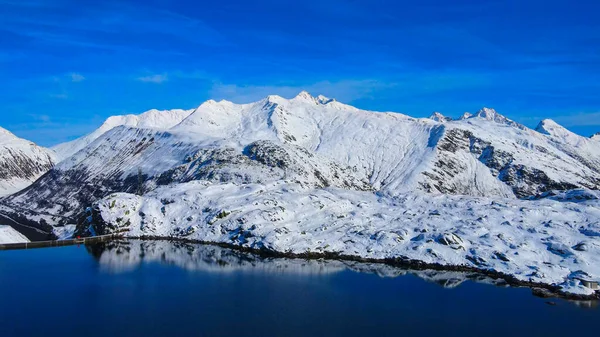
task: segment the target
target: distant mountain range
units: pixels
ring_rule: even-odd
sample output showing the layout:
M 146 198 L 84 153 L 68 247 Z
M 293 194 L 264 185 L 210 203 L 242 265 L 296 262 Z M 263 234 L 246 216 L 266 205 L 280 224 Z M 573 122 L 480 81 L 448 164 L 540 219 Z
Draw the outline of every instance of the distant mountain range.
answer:
M 333 222 L 356 217 L 373 222 L 377 215 L 363 213 L 359 200 L 363 197 L 366 207 L 375 207 L 374 197 L 381 203 L 400 205 L 378 212 L 388 225 L 393 222 L 388 217 L 410 217 L 402 204 L 413 197 L 438 200 L 427 212 L 432 228 L 441 228 L 433 219 L 452 208 L 486 220 L 485 199 L 511 205 L 489 225 L 498 226 L 513 214 L 522 214 L 525 205 L 538 205 L 538 199 L 557 203 L 556 210 L 563 209 L 565 200 L 597 200 L 597 194 L 588 191 L 600 189 L 600 136 L 582 137 L 550 120 L 543 120 L 534 131 L 488 108 L 455 120 L 436 112 L 429 118 L 413 118 L 402 114 L 364 111 L 323 96 L 314 97 L 303 91 L 291 100 L 272 95 L 250 105 L 210 100 L 192 110 L 152 110 L 142 114 L 111 117 L 98 129 L 89 135 L 48 150 L 10 136 L 15 147 L 6 144 L 0 174 L 1 182 L 22 179 L 23 183 L 6 193 L 16 190 L 35 180 L 31 186 L 0 200 L 0 213 L 18 221 L 63 235 L 77 225 L 77 234 L 106 233 L 118 230 L 137 236 L 191 237 L 195 239 L 261 247 L 281 252 L 296 246 L 274 239 L 287 236 L 290 240 L 308 240 L 301 236 L 286 234 L 313 216 L 314 221 Z M 430 240 L 469 249 L 464 237 L 469 235 L 445 228 L 453 233 L 439 233 Z M 439 258 L 447 264 L 490 265 L 494 250 L 486 258 L 476 253 L 464 255 L 461 260 Z M 258 229 L 261 221 L 289 223 L 262 234 L 244 227 L 249 218 Z M 320 240 L 348 254 L 368 255 L 366 248 L 341 248 L 335 234 Z M 211 234 L 200 228 L 224 221 L 230 217 L 232 228 Z M 330 220 L 322 218 L 323 208 L 341 208 Z M 584 228 L 569 237 L 589 240 Z M 376 232 L 371 234 L 378 243 L 392 238 Z M 409 241 L 410 235 L 400 226 L 395 234 Z M 558 236 L 547 245 L 565 243 Z M 541 221 L 546 219 L 526 217 L 521 221 Z M 15 152 L 26 143 L 29 152 Z M 485 260 L 476 264 L 464 256 Z M 580 216 L 594 216 L 582 208 Z M 357 242 L 355 231 L 347 240 Z M 472 200 L 474 205 L 464 204 L 458 200 Z M 598 219 L 586 224 L 596 227 Z M 424 240 L 434 232 L 422 233 Z M 339 201 L 332 205 L 327 198 Z M 531 240 L 548 240 L 537 236 Z M 206 227 L 216 232 L 218 227 Z M 416 259 L 427 260 L 421 254 Z

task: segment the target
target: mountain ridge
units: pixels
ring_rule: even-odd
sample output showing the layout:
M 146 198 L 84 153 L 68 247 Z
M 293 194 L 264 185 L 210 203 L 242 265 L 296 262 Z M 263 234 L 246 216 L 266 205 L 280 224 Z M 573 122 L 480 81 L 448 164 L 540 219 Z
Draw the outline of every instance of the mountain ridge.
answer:
M 275 95 L 247 104 L 208 100 L 195 109 L 149 118 L 147 123 L 140 123 L 139 117 L 116 117 L 90 135 L 71 143 L 80 147 L 24 190 L 0 199 L 0 216 L 64 237 L 119 233 L 125 236 L 172 238 L 225 243 L 249 249 L 296 254 L 336 254 L 381 260 L 398 259 L 448 266 L 462 266 L 503 272 L 525 282 L 540 282 L 573 293 L 597 296 L 579 280 L 600 280 L 600 233 L 600 194 L 596 190 L 600 189 L 600 153 L 597 141 L 574 134 L 551 120 L 544 120 L 534 131 L 487 108 L 459 120 L 418 118 L 396 113 L 364 111 L 323 96 L 314 97 L 304 92 L 289 100 Z
M 18 192 L 31 184 L 38 178 L 44 174 L 52 168 L 56 162 L 56 158 L 54 154 L 51 150 L 38 146 L 34 143 L 18 137 L 9 131 L 0 127 L 0 197 Z
M 90 184 L 90 198 L 84 198 L 60 212 L 74 215 L 81 207 L 106 193 L 136 190 L 132 185 L 142 176 L 149 191 L 161 181 L 183 181 L 191 178 L 257 182 L 286 178 L 285 172 L 294 172 L 301 183 L 313 186 L 354 186 L 361 190 L 370 189 L 392 196 L 417 190 L 428 193 L 458 194 L 493 197 L 526 198 L 554 189 L 599 188 L 600 174 L 595 166 L 600 160 L 600 154 L 590 145 L 580 146 L 568 140 L 574 137 L 582 143 L 592 140 L 570 133 L 567 141 L 539 128 L 535 132 L 486 107 L 465 119 L 437 121 L 394 113 L 365 111 L 323 96 L 312 97 L 308 92 L 302 92 L 290 100 L 273 94 L 256 102 L 246 104 L 209 100 L 190 110 L 151 110 L 142 114 L 110 117 L 100 128 L 88 135 L 57 147 L 69 148 L 72 154 L 60 162 L 46 180 L 53 180 L 57 174 L 73 184 Z M 77 197 L 61 192 L 61 187 L 52 181 L 41 181 L 38 186 L 54 186 L 55 190 L 35 190 L 9 198 L 13 205 L 20 207 L 43 196 L 61 195 L 67 199 Z M 344 184 L 336 176 L 342 172 L 352 172 Z M 250 155 L 248 148 L 263 154 L 260 160 Z M 368 181 L 369 189 L 361 185 L 363 181 Z M 95 188 L 104 184 L 115 188 Z M 250 173 L 242 173 L 247 164 Z M 309 170 L 303 163 L 312 163 Z

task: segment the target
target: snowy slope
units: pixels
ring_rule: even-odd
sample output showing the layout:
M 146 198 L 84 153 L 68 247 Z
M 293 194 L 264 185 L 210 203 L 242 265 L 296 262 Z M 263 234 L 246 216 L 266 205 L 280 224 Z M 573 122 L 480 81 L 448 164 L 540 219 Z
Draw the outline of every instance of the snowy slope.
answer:
M 0 244 L 16 243 L 20 243 L 31 242 L 25 236 L 17 231 L 11 227 L 6 225 L 0 225 Z
M 581 187 L 596 189 L 600 187 L 600 172 L 596 164 L 600 158 L 600 148 L 590 146 L 590 139 L 570 133 L 568 138 L 563 138 L 547 133 L 531 130 L 489 109 L 484 109 L 485 114 L 480 113 L 462 120 L 445 123 L 446 131 L 441 141 L 441 149 L 456 153 L 469 153 L 480 163 L 486 166 L 488 172 L 498 180 L 511 187 L 517 196 L 526 197 L 554 189 L 569 189 Z M 439 161 L 444 170 L 448 171 L 447 164 L 449 156 L 444 155 Z M 462 160 L 462 167 L 459 172 L 466 166 Z
M 582 163 L 595 172 L 600 172 L 600 146 L 592 139 L 580 136 L 570 131 L 551 120 L 547 119 L 540 123 L 536 129 L 539 132 L 548 135 L 553 145 L 558 149 Z
M 596 134 L 590 137 L 590 139 L 594 140 L 595 141 L 600 141 L 600 133 L 596 133 Z
M 53 167 L 56 160 L 53 152 L 45 148 L 38 146 L 31 142 L 17 137 L 8 131 L 0 127 L 0 196 L 9 195 L 25 188 Z
M 418 194 L 401 195 L 393 198 L 379 196 L 372 193 L 333 188 L 321 189 L 306 189 L 299 185 L 279 182 L 271 184 L 217 184 L 195 181 L 162 187 L 142 197 L 129 194 L 112 194 L 95 205 L 96 214 L 91 218 L 96 229 L 102 233 L 123 232 L 128 236 L 174 237 L 205 241 L 229 243 L 237 246 L 271 250 L 282 253 L 331 253 L 375 259 L 405 259 L 456 266 L 461 265 L 510 274 L 520 280 L 560 285 L 567 292 L 591 294 L 592 290 L 584 287 L 578 279 L 600 281 L 600 202 L 597 198 L 580 200 L 576 203 L 549 198 L 533 201 Z
M 54 146 L 52 149 L 56 154 L 59 161 L 64 160 L 87 146 L 102 135 L 107 132 L 118 126 L 125 126 L 154 129 L 161 129 L 166 130 L 178 124 L 185 118 L 191 114 L 193 110 L 184 110 L 178 109 L 162 111 L 153 109 L 138 115 L 126 115 L 109 117 L 98 129 L 88 135 L 72 141 Z
M 600 184 L 600 174 L 595 166 L 598 150 L 591 146 L 574 146 L 573 141 L 593 143 L 588 139 L 572 134 L 567 140 L 529 129 L 487 108 L 456 121 L 443 118 L 441 123 L 430 119 L 417 119 L 401 114 L 364 111 L 322 96 L 314 97 L 303 91 L 291 100 L 274 95 L 251 104 L 237 104 L 226 101 L 207 101 L 193 111 L 151 111 L 140 116 L 112 117 L 98 130 L 79 141 L 79 145 L 92 141 L 79 151 L 63 161 L 33 189 L 8 199 L 8 206 L 23 214 L 30 211 L 52 215 L 49 224 L 74 222 L 77 215 L 90 203 L 113 192 L 151 191 L 157 186 L 194 180 L 245 183 L 266 183 L 281 180 L 298 182 L 307 187 L 324 187 L 333 186 L 356 190 L 373 190 L 392 196 L 419 190 L 432 193 L 495 197 L 526 198 L 551 190 L 582 188 L 596 189 Z M 583 151 L 581 156 L 573 155 L 579 148 Z

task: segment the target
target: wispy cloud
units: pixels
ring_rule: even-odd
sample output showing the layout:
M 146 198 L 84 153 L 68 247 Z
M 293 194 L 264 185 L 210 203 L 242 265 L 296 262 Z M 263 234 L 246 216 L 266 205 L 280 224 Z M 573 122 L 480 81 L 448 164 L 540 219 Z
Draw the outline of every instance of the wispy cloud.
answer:
M 113 2 L 108 1 L 82 7 L 77 11 L 77 15 L 68 15 L 71 11 L 70 5 L 66 3 L 47 1 L 26 1 L 0 0 L 0 6 L 10 6 L 22 14 L 3 18 L 3 29 L 19 36 L 27 37 L 39 44 L 66 45 L 82 48 L 128 51 L 152 51 L 157 53 L 174 54 L 185 52 L 188 48 L 178 48 L 191 44 L 210 46 L 221 46 L 227 44 L 225 37 L 201 20 L 181 14 L 144 5 L 139 3 Z M 141 39 L 140 36 L 152 35 L 153 39 Z M 33 12 L 25 12 L 31 7 L 39 7 Z M 53 11 L 50 7 L 58 7 Z M 170 48 L 162 48 L 167 44 Z
M 51 117 L 47 115 L 43 114 L 32 114 L 30 115 L 34 120 L 39 121 L 45 123 L 50 123 L 51 121 Z
M 69 74 L 70 77 L 72 82 L 80 82 L 85 80 L 85 77 L 82 75 L 78 73 L 73 73 Z
M 69 97 L 67 93 L 60 93 L 58 94 L 49 94 L 49 97 L 57 99 L 68 99 Z
M 52 146 L 64 142 L 69 141 L 86 134 L 92 131 L 100 125 L 103 119 L 97 116 L 93 116 L 83 121 L 57 121 L 36 119 L 36 121 L 19 124 L 10 124 L 6 127 L 20 137 L 30 140 L 42 146 Z
M 578 126 L 600 126 L 600 112 L 593 112 L 589 113 L 577 113 L 568 115 L 564 115 L 553 117 L 555 121 L 567 127 Z
M 137 80 L 142 82 L 159 84 L 168 81 L 168 75 L 166 74 L 153 74 L 155 75 L 151 75 L 139 77 L 138 76 Z

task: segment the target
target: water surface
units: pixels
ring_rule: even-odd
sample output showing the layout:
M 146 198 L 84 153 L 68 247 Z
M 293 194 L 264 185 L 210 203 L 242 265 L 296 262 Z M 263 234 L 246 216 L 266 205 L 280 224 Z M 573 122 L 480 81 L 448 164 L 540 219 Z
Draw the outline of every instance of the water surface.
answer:
M 472 273 L 411 271 L 378 264 L 332 261 L 308 261 L 296 259 L 264 259 L 254 255 L 213 246 L 164 242 L 120 241 L 92 245 L 15 251 L 0 251 L 0 336 L 40 336 L 45 335 L 88 336 L 137 335 L 155 336 L 178 335 L 235 336 L 335 336 L 403 335 L 420 336 L 555 336 L 593 334 L 600 316 L 596 303 L 586 302 L 579 303 L 533 297 L 529 289 L 496 286 L 503 283 Z

